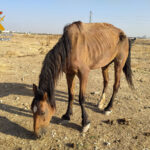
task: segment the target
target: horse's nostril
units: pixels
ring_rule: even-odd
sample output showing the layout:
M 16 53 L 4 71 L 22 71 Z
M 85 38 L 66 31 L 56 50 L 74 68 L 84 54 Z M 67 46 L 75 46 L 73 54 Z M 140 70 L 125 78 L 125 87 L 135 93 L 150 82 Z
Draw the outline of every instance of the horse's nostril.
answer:
M 46 129 L 44 128 L 41 129 L 41 134 L 44 135 L 46 134 Z
M 37 135 L 37 137 L 39 140 L 42 136 L 41 135 Z
M 45 128 L 41 128 L 38 133 L 39 134 L 36 134 L 37 139 L 39 139 L 43 137 L 46 133 L 46 129 Z

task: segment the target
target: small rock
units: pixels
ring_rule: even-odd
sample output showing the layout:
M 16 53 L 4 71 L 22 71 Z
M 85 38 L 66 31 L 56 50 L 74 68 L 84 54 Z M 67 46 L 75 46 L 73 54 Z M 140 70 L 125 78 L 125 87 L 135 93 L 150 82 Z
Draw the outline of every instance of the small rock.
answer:
M 150 132 L 144 132 L 143 135 L 146 136 L 150 136 Z
M 81 146 L 83 146 L 83 143 L 80 143 Z
M 24 81 L 24 77 L 23 78 L 22 76 L 21 81 Z
M 21 149 L 23 148 L 19 147 L 14 150 L 23 150 Z
M 102 122 L 110 125 L 113 125 L 113 120 L 108 120 L 110 119 L 106 120 L 102 120 Z
M 134 136 L 133 139 L 138 139 L 138 136 Z
M 75 148 L 75 144 L 73 143 L 68 143 L 65 145 L 71 148 Z
M 150 106 L 144 106 L 144 109 L 150 109 Z
M 113 143 L 120 143 L 122 141 L 119 139 L 115 140 L 114 139 Z
M 143 80 L 141 79 L 138 81 L 143 82 Z
M 15 100 L 19 100 L 20 98 L 19 97 L 15 97 Z
M 109 142 L 103 142 L 103 145 L 108 146 L 112 143 Z
M 53 138 L 54 136 L 55 138 L 56 133 L 54 129 L 51 134 Z
M 92 95 L 98 94 L 97 95 L 101 93 L 98 91 L 95 92 L 91 92 Z
M 94 146 L 94 150 L 98 150 L 98 147 L 96 146 Z
M 28 103 L 23 103 L 22 105 L 26 107 L 28 106 Z
M 121 125 L 129 125 L 129 121 L 128 121 L 124 118 L 120 118 L 122 119 L 117 119 L 117 123 Z

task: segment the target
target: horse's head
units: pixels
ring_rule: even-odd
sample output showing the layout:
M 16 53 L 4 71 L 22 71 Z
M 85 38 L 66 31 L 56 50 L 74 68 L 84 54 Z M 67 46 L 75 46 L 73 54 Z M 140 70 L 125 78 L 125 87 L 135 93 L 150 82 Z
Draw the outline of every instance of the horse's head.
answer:
M 33 113 L 33 119 L 34 123 L 33 124 L 34 132 L 37 137 L 41 137 L 42 135 L 46 133 L 46 126 L 47 128 L 52 117 L 55 112 L 55 108 L 52 107 L 48 101 L 48 97 L 47 92 L 43 93 L 41 90 L 40 91 L 34 83 L 33 85 L 34 97 L 31 105 L 31 109 Z

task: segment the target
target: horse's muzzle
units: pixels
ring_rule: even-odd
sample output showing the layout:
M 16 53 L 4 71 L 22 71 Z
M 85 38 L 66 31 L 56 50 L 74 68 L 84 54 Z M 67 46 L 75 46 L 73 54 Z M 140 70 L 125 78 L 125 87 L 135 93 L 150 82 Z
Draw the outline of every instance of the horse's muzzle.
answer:
M 38 132 L 39 133 L 35 132 L 36 137 L 39 139 L 43 137 L 46 133 L 47 129 L 46 131 L 46 128 L 40 128 Z

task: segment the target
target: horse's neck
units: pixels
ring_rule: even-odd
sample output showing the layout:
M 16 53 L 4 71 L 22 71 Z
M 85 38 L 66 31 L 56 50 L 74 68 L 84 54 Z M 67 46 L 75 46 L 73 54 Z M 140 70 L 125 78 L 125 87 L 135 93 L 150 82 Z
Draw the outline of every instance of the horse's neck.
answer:
M 40 76 L 39 87 L 40 89 L 47 92 L 50 97 L 54 95 L 54 91 L 55 85 L 59 77 L 63 70 L 62 71 L 63 66 L 66 62 L 66 56 L 67 54 L 63 51 L 65 51 L 64 46 L 61 39 L 60 41 L 59 39 L 59 41 L 52 50 L 48 52 L 43 63 L 43 65 Z

